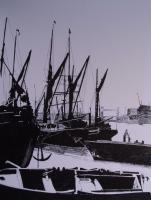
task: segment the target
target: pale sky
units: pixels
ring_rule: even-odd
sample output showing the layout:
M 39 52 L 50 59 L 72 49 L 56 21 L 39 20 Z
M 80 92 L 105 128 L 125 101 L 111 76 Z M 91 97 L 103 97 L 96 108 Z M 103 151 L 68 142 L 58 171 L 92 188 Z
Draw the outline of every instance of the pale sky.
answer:
M 5 17 L 9 20 L 6 38 L 6 50 L 10 68 L 12 67 L 13 53 L 13 38 L 16 28 L 20 29 L 21 34 L 18 41 L 20 56 L 23 63 L 30 49 L 32 49 L 32 53 L 30 65 L 26 81 L 32 102 L 34 99 L 34 85 L 35 83 L 37 98 L 39 97 L 44 86 L 46 78 L 46 74 L 48 66 L 48 53 L 53 19 L 57 21 L 54 33 L 54 48 L 53 61 L 55 70 L 59 65 L 65 56 L 67 49 L 68 28 L 71 28 L 72 63 L 76 66 L 78 72 L 82 66 L 87 56 L 90 55 L 90 60 L 81 96 L 84 101 L 84 105 L 85 111 L 89 109 L 89 106 L 93 106 L 92 99 L 94 100 L 95 78 L 96 68 L 99 68 L 99 79 L 101 79 L 106 69 L 109 69 L 108 73 L 101 95 L 101 105 L 108 108 L 127 107 L 138 107 L 138 101 L 137 94 L 138 92 L 143 104 L 151 104 L 151 91 L 150 87 L 151 81 L 151 0 L 59 0 L 0 0 L 0 39 L 2 44 L 3 33 Z

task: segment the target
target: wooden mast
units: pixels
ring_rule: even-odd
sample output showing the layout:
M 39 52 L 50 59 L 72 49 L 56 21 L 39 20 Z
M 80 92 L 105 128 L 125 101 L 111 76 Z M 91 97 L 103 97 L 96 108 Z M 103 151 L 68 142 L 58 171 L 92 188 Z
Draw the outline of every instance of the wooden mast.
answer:
M 46 123 L 47 123 L 47 116 L 49 112 L 55 92 L 56 92 L 58 85 L 60 81 L 61 75 L 65 66 L 67 59 L 69 55 L 68 52 L 66 55 L 63 61 L 57 70 L 54 74 L 53 76 L 52 73 L 52 69 L 51 60 L 52 50 L 53 38 L 53 34 L 54 24 L 56 24 L 56 23 L 54 20 L 53 26 L 51 38 L 51 44 L 50 53 L 49 66 L 47 82 L 47 88 L 45 101 L 44 105 L 43 118 L 43 122 Z M 53 93 L 53 87 L 58 77 L 59 77 L 59 79 L 56 85 L 55 91 Z
M 82 78 L 78 92 L 78 93 L 76 97 L 75 103 L 73 109 L 73 113 L 74 111 L 77 103 L 77 107 L 78 105 L 78 99 L 82 86 L 86 72 L 88 64 L 90 57 L 91 56 L 88 56 L 83 66 L 83 70 L 84 69 Z
M 17 36 L 20 35 L 19 29 L 16 29 L 16 32 L 14 45 L 14 49 L 13 62 L 13 71 L 12 72 L 14 76 L 15 65 L 16 55 L 16 48 Z
M 51 61 L 52 55 L 53 41 L 53 37 L 54 27 L 56 23 L 56 21 L 53 21 L 53 24 L 51 36 L 50 52 L 49 61 L 49 66 L 47 80 L 47 89 L 44 103 L 43 118 L 43 122 L 45 123 L 47 122 L 48 106 L 49 99 L 51 98 L 52 94 L 52 84 L 51 86 L 52 78 L 52 66 Z
M 95 96 L 96 94 L 95 103 L 95 126 L 97 124 L 98 112 L 98 107 L 99 97 L 99 93 L 97 87 L 98 89 L 98 67 L 96 70 L 96 83 Z
M 99 107 L 99 93 L 102 88 L 104 84 L 104 82 L 106 78 L 108 70 L 108 68 L 104 74 L 103 78 L 102 78 L 100 83 L 98 86 L 98 68 L 96 71 L 96 92 L 95 107 L 95 125 L 97 125 L 98 121 Z
M 6 33 L 7 21 L 7 17 L 6 17 L 4 30 L 3 41 L 2 49 L 1 58 L 0 72 L 0 75 L 2 75 L 2 72 L 4 60 L 4 56 L 5 44 L 5 37 Z
M 83 72 L 83 75 L 85 75 L 85 72 L 88 64 L 89 58 L 89 56 L 88 56 L 85 62 L 78 75 L 76 79 L 74 80 L 76 81 L 73 81 L 71 76 L 68 77 L 69 87 L 69 110 L 68 119 L 72 119 L 73 117 L 73 95 L 77 86 L 77 84 Z M 81 89 L 81 85 L 78 93 L 78 96 Z M 82 79 L 82 83 L 83 81 L 84 76 Z M 77 103 L 77 98 L 76 101 L 75 103 Z M 75 107 L 74 108 L 75 110 Z
M 12 73 L 14 78 L 15 66 L 16 54 L 16 50 L 17 36 L 21 34 L 20 33 L 18 29 L 16 29 L 16 33 L 15 38 L 14 47 L 13 62 L 13 68 Z M 17 101 L 15 99 L 15 90 L 14 86 L 15 88 L 14 84 L 14 80 L 12 77 L 12 84 L 10 92 L 10 98 L 12 102 L 10 105 L 12 105 L 12 104 L 14 100 L 14 106 L 17 106 Z
M 63 102 L 62 115 L 62 119 L 65 119 L 66 117 L 66 95 L 68 94 L 69 86 L 67 90 L 66 88 L 66 72 L 64 67 L 64 93 Z M 71 39 L 70 40 L 71 31 L 69 27 L 68 33 L 69 37 L 68 35 L 68 57 L 69 55 L 68 62 L 68 81 L 69 83 L 70 69 L 70 55 L 71 41 L 70 43 Z
M 69 27 L 69 31 L 68 34 L 69 32 L 68 43 L 68 49 L 69 57 L 68 70 L 68 76 L 70 76 L 70 52 L 71 44 L 70 40 L 72 39 L 70 39 L 71 31 Z
M 63 104 L 63 109 L 62 118 L 65 119 L 66 115 L 66 71 L 64 67 L 64 75 L 63 79 L 64 83 L 64 91 Z

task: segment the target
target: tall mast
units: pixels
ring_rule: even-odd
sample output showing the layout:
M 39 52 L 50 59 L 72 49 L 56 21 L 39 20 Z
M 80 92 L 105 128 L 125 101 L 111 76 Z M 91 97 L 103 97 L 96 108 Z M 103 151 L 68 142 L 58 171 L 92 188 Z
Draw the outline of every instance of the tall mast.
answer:
M 2 75 L 2 71 L 4 59 L 4 55 L 5 43 L 6 27 L 7 27 L 7 17 L 6 17 L 4 30 L 3 41 L 2 49 L 1 56 L 1 60 L 0 71 L 0 75 Z
M 73 96 L 71 95 L 72 91 L 71 93 L 72 88 L 71 90 L 72 85 L 72 81 L 73 81 L 70 75 L 70 56 L 71 42 L 71 38 L 70 40 L 71 31 L 69 27 L 68 35 L 69 33 L 68 42 L 68 51 L 69 55 L 68 70 L 68 81 L 69 95 L 69 112 L 68 110 L 69 114 L 68 112 L 68 118 L 72 118 L 73 117 L 72 114 L 72 106 Z
M 77 104 L 78 107 L 78 99 L 82 86 L 86 72 L 88 64 L 90 57 L 91 56 L 88 56 L 83 66 L 83 70 L 84 69 L 82 78 L 78 92 L 76 98 L 75 103 L 73 109 L 73 113 Z
M 58 86 L 60 82 L 64 68 L 65 68 L 66 60 L 67 62 L 68 56 L 70 54 L 67 53 L 64 59 L 59 68 L 58 68 L 51 81 L 51 86 L 53 87 L 55 82 L 57 79 L 58 77 L 58 80 L 56 84 L 55 90 L 54 90 L 52 95 L 48 106 L 48 110 L 50 110 L 50 106 L 51 107 L 54 96 L 55 95 L 58 88 Z M 60 95 L 62 92 L 59 92 Z
M 71 111 L 70 106 L 71 108 L 70 101 L 70 83 L 69 82 L 71 81 L 69 81 L 71 77 L 70 76 L 70 61 L 71 63 L 70 58 L 71 58 L 70 55 L 71 41 L 70 37 L 71 33 L 70 27 L 68 33 L 69 34 L 68 41 L 68 51 L 69 55 L 68 66 L 68 81 L 69 95 L 69 101 L 68 99 L 69 103 L 69 112 L 68 110 L 69 114 Z M 71 115 L 70 113 L 69 115 Z M 64 101 L 64 103 L 65 103 L 65 102 Z M 65 108 L 65 105 L 64 106 Z
M 50 51 L 49 64 L 49 69 L 52 69 L 52 62 L 51 64 L 52 55 L 53 41 L 53 37 L 54 27 L 56 23 L 55 19 L 53 22 L 52 32 L 51 37 Z
M 140 107 L 141 103 L 140 98 L 138 92 L 137 94 L 139 105 Z
M 74 97 L 73 95 L 77 86 L 77 84 L 83 72 L 85 76 L 85 70 L 87 66 L 89 59 L 89 55 L 85 62 L 78 75 L 76 79 L 74 80 L 76 81 L 73 81 L 71 76 L 68 76 L 69 88 L 69 110 L 68 119 L 72 119 L 73 117 L 73 97 Z M 81 85 L 79 90 L 80 92 L 81 87 Z M 77 103 L 77 98 L 76 101 Z M 83 80 L 82 81 L 83 83 Z M 78 94 L 79 96 L 79 93 Z
M 95 125 L 97 125 L 98 119 L 98 115 L 99 109 L 98 111 L 99 105 L 99 93 L 102 88 L 104 84 L 104 82 L 106 78 L 108 70 L 108 68 L 104 74 L 103 78 L 102 78 L 100 83 L 98 86 L 98 70 L 97 68 L 96 75 L 96 95 L 95 110 Z
M 15 64 L 16 54 L 16 50 L 17 36 L 20 35 L 19 29 L 16 29 L 16 32 L 14 45 L 14 49 L 13 62 L 13 67 L 12 74 L 14 78 Z M 15 95 L 14 84 L 14 80 L 12 77 L 12 87 L 10 92 L 11 92 L 10 96 L 12 100 L 15 99 Z M 16 104 L 16 101 L 13 102 Z
M 53 40 L 53 35 L 54 27 L 56 23 L 56 21 L 53 21 L 53 24 L 51 36 L 50 52 L 49 61 L 49 66 L 47 80 L 47 89 L 45 97 L 44 105 L 43 116 L 43 122 L 45 122 L 46 124 L 47 120 L 48 104 L 49 100 L 52 95 L 52 88 L 51 84 L 52 78 L 52 66 L 51 62 L 52 56 Z
M 64 67 L 64 92 L 63 107 L 63 115 L 62 113 L 63 118 L 65 118 L 66 112 L 66 71 Z M 68 58 L 69 56 L 68 61 L 68 79 L 70 75 L 70 47 L 71 46 L 70 43 L 71 45 L 70 40 L 71 31 L 69 27 L 68 35 L 69 33 L 68 42 Z
M 65 118 L 66 112 L 66 71 L 64 67 L 64 93 L 63 106 L 64 110 L 63 108 L 64 113 L 63 111 L 64 115 L 63 113 L 63 118 Z
M 14 77 L 15 64 L 16 54 L 16 48 L 17 36 L 20 35 L 19 29 L 16 29 L 16 32 L 14 46 L 14 50 L 13 63 L 13 71 L 12 72 Z
M 70 39 L 71 31 L 69 27 L 69 31 L 68 44 L 68 49 L 69 57 L 68 70 L 68 74 L 70 77 L 70 54 L 71 44 Z
M 97 124 L 98 112 L 98 107 L 99 97 L 99 93 L 97 89 L 98 87 L 98 67 L 96 70 L 96 89 L 95 90 L 96 94 L 94 95 L 96 95 L 95 102 L 95 126 Z
M 18 77 L 17 82 L 19 83 L 20 80 L 21 82 L 20 86 L 23 87 L 23 85 L 25 82 L 25 78 L 29 64 L 30 59 L 31 55 L 31 52 L 33 51 L 30 50 L 24 64 L 20 73 Z M 18 101 L 19 93 L 18 95 L 17 99 Z

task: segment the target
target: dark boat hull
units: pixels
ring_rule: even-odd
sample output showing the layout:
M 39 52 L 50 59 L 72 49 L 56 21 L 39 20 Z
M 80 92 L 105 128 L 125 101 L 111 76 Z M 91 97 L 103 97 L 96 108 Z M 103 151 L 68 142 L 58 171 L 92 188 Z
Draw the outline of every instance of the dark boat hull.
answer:
M 95 160 L 102 160 L 120 162 L 137 164 L 150 165 L 151 165 L 151 145 L 147 145 L 139 143 L 132 143 L 118 142 L 102 140 L 97 140 L 99 141 L 87 141 L 87 146 L 90 151 L 92 155 Z
M 87 138 L 87 130 L 79 128 L 80 129 L 68 129 L 52 131 L 51 132 L 51 128 L 48 132 L 44 131 L 41 131 L 41 137 L 39 137 L 40 144 L 41 143 L 45 143 L 49 144 L 65 146 L 74 147 L 82 147 L 84 146 L 82 142 L 81 144 L 81 140 L 83 143 L 83 140 Z
M 85 140 L 90 140 L 94 141 L 99 140 L 111 140 L 111 138 L 117 134 L 117 130 L 102 130 L 98 128 L 77 128 L 75 129 L 65 129 L 61 130 L 51 131 L 51 129 L 46 131 L 46 130 L 41 129 L 41 133 L 40 142 L 43 143 L 58 145 L 74 147 L 83 147 L 85 142 Z
M 29 117 L 26 118 L 26 116 L 19 115 L 17 111 L 16 110 L 17 114 L 13 111 L 9 112 L 1 111 L 0 114 L 0 168 L 6 167 L 5 162 L 8 160 L 22 167 L 27 167 L 31 159 L 31 157 L 33 152 L 36 139 L 39 133 L 39 130 L 35 122 Z M 25 110 L 24 115 L 26 111 L 27 110 Z
M 49 193 L 40 191 L 36 191 L 25 189 L 19 189 L 11 187 L 10 187 L 0 184 L 0 195 L 2 200 L 8 199 L 12 198 L 10 199 L 21 200 L 19 199 L 26 200 L 28 199 L 33 200 L 76 200 L 100 200 L 150 200 L 150 193 L 146 192 L 131 192 L 133 191 L 126 192 L 108 193 L 108 192 L 100 194 L 93 194 L 80 192 L 79 194 L 67 193 Z
M 11 124 L 7 125 L 7 127 L 1 127 L 0 125 L 0 129 L 2 132 L 1 136 L 0 155 L 0 168 L 3 168 L 5 165 L 5 161 L 8 160 L 22 167 L 26 167 L 29 163 L 33 152 L 34 146 L 34 138 L 32 138 L 30 134 L 31 134 L 35 131 L 34 128 L 35 127 L 28 126 L 24 126 L 24 124 L 17 123 L 15 126 Z

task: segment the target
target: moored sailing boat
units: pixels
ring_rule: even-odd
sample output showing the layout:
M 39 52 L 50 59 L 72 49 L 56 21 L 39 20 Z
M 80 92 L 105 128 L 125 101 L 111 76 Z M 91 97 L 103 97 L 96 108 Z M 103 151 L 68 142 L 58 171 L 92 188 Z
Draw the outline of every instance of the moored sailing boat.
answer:
M 8 160 L 22 167 L 26 167 L 29 163 L 33 152 L 35 142 L 38 135 L 39 131 L 38 127 L 34 118 L 32 108 L 30 104 L 28 93 L 27 91 L 23 89 L 23 85 L 25 81 L 25 78 L 31 55 L 31 51 L 30 51 L 21 71 L 17 79 L 15 79 L 14 75 L 15 57 L 15 53 L 17 34 L 15 38 L 13 68 L 13 72 L 11 72 L 5 61 L 4 57 L 5 37 L 7 21 L 7 18 L 6 18 L 3 43 L 1 58 L 1 75 L 4 67 L 7 69 L 12 80 L 12 84 L 9 97 L 6 103 L 2 104 L 0 107 L 0 142 L 1 140 L 0 147 L 0 168 L 3 168 L 5 165 L 5 161 Z
M 41 126 L 40 131 L 41 129 L 41 134 L 38 141 L 37 147 L 41 148 L 42 147 L 47 147 L 42 149 L 48 149 L 52 150 L 56 152 L 60 148 L 67 149 L 67 152 L 73 152 L 74 148 L 76 150 L 74 152 L 83 152 L 88 152 L 87 148 L 86 148 L 82 142 L 84 138 L 89 131 L 85 129 L 86 123 L 81 119 L 84 117 L 78 116 L 74 116 L 74 111 L 76 103 L 78 103 L 78 98 L 84 77 L 87 67 L 89 60 L 89 55 L 87 58 L 79 73 L 74 80 L 74 70 L 72 71 L 72 75 L 68 74 L 68 84 L 67 89 L 64 84 L 64 91 L 57 92 L 58 87 L 61 77 L 63 77 L 65 82 L 66 75 L 62 75 L 67 59 L 69 59 L 69 66 L 70 64 L 70 44 L 69 46 L 69 50 L 64 60 L 58 69 L 56 73 L 52 77 L 52 71 L 51 56 L 52 52 L 53 34 L 53 30 L 52 28 L 51 41 L 50 51 L 49 66 L 48 73 L 47 86 L 44 104 L 43 115 L 43 123 L 39 124 Z M 56 94 L 59 95 L 63 95 L 63 103 L 60 103 L 61 107 L 62 117 L 58 119 L 54 122 L 49 120 L 51 118 L 50 113 L 50 109 L 52 109 L 52 102 Z M 76 93 L 77 95 L 74 101 L 74 94 L 77 87 L 77 83 L 81 77 L 81 81 L 80 88 Z M 66 100 L 68 94 L 69 100 L 69 108 L 64 104 L 67 104 Z M 66 109 L 70 111 L 67 116 Z M 58 104 L 57 102 L 56 106 L 59 112 Z M 68 41 L 70 41 L 70 30 L 69 33 L 69 37 Z M 64 128 L 59 128 L 58 126 L 62 126 Z M 56 81 L 56 86 L 54 85 Z M 54 29 L 54 23 L 53 26 Z
M 98 70 L 97 68 L 96 75 L 96 83 L 95 96 L 96 94 L 95 103 L 95 119 L 93 123 L 92 124 L 90 119 L 90 123 L 89 128 L 90 128 L 89 133 L 88 140 L 93 140 L 91 141 L 98 140 L 110 140 L 118 133 L 117 130 L 111 129 L 111 127 L 109 123 L 107 121 L 111 120 L 109 119 L 103 119 L 103 118 L 100 114 L 100 110 L 99 105 L 100 101 L 99 94 L 103 86 L 107 75 L 108 70 L 108 68 L 104 74 L 103 78 L 101 80 L 99 85 L 98 82 Z M 91 116 L 91 113 L 90 114 Z
M 140 142 L 139 143 L 137 139 L 135 142 L 132 142 L 127 130 L 126 130 L 123 136 L 123 141 L 119 141 L 97 140 L 96 141 L 90 140 L 85 141 L 86 144 L 92 155 L 95 161 L 96 160 L 101 160 L 112 161 L 116 162 L 129 163 L 145 165 L 151 165 L 151 145 L 149 144 L 144 144 L 144 141 Z M 139 121 L 139 120 L 143 119 L 146 114 L 146 120 L 148 116 L 149 117 L 151 110 L 150 111 L 150 106 L 140 104 L 139 108 L 137 109 L 128 109 L 128 115 L 131 116 L 131 121 L 136 120 L 136 115 L 137 117 L 137 125 Z
M 63 103 L 55 103 L 58 111 L 58 117 L 61 112 L 61 118 L 57 117 L 54 125 L 52 128 L 52 124 L 47 123 L 47 127 L 41 127 L 41 135 L 39 138 L 39 144 L 36 145 L 41 148 L 56 152 L 64 153 L 75 152 L 73 153 L 79 152 L 83 155 L 88 154 L 90 155 L 85 143 L 85 140 L 91 140 L 95 141 L 101 139 L 111 140 L 113 136 L 117 135 L 117 130 L 112 130 L 109 123 L 99 115 L 99 93 L 103 86 L 108 70 L 105 73 L 99 85 L 98 84 L 98 75 L 97 73 L 96 88 L 95 121 L 91 123 L 91 113 L 89 113 L 89 123 L 85 118 L 87 114 L 80 114 L 79 116 L 77 112 L 75 115 L 75 109 L 78 104 L 79 93 L 80 93 L 83 82 L 86 72 L 90 56 L 88 56 L 81 69 L 78 75 L 75 77 L 74 70 L 74 65 L 71 74 L 70 57 L 70 36 L 71 32 L 69 28 L 68 49 L 68 56 L 65 61 L 66 61 L 68 57 L 69 64 L 68 62 L 68 86 L 65 85 L 65 80 L 66 76 L 62 74 L 65 67 L 65 62 L 63 62 L 62 69 L 56 73 L 54 77 L 52 77 L 52 69 L 51 60 L 53 37 L 53 30 L 52 28 L 51 43 L 50 54 L 47 87 L 46 97 L 44 103 L 44 111 L 43 115 L 46 121 L 42 122 L 48 122 L 47 120 L 49 117 L 50 112 L 49 109 L 51 108 L 53 99 L 57 89 L 58 83 L 56 87 L 53 91 L 54 82 L 58 77 L 58 82 L 60 81 L 60 77 L 64 77 L 64 91 L 59 92 L 58 91 L 56 95 L 63 94 Z M 78 82 L 80 81 L 79 88 L 77 90 Z M 59 111 L 59 105 L 61 105 L 61 109 Z M 58 128 L 61 124 L 62 128 Z M 49 95 L 49 101 L 48 97 Z

